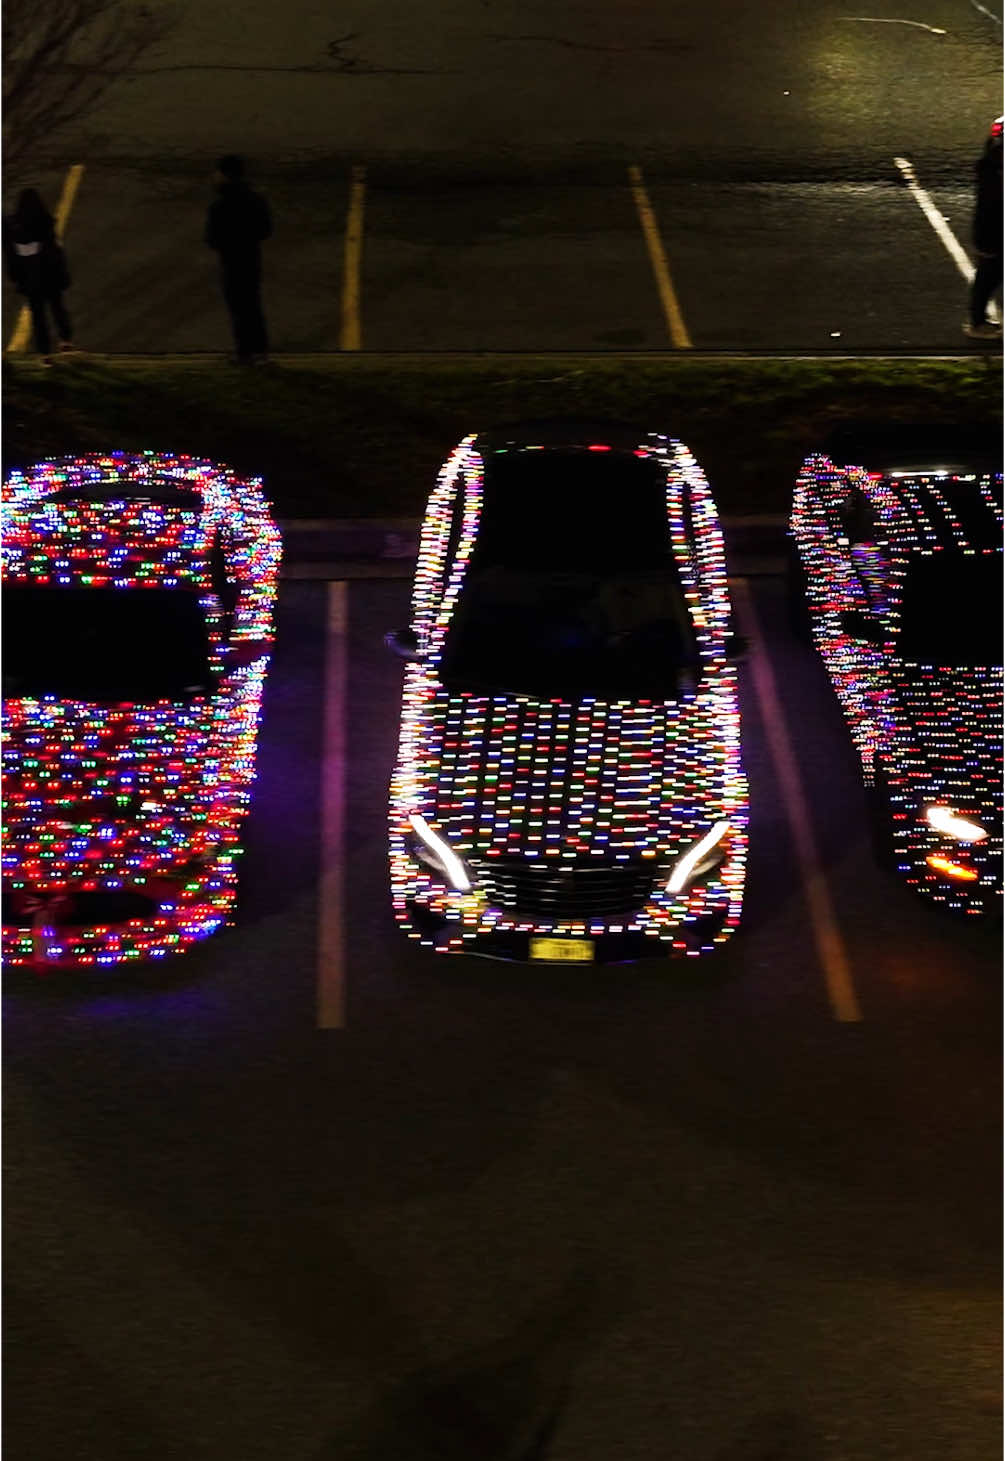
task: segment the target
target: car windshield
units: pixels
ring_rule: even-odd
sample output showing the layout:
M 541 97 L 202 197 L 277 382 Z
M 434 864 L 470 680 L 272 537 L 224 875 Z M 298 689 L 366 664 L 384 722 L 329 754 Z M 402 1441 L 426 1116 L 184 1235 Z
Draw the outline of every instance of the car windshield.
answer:
M 666 497 L 666 467 L 652 458 L 638 458 L 627 452 L 550 450 L 505 452 L 486 458 L 483 504 L 476 551 L 480 565 L 571 572 L 613 572 L 660 568 L 671 560 Z
M 184 699 L 210 688 L 209 641 L 198 593 L 188 589 L 122 589 L 5 585 L 2 594 L 3 686 L 5 696 L 54 696 L 105 703 Z
M 607 574 L 567 573 L 493 567 L 469 575 L 448 632 L 441 664 L 441 679 L 450 692 L 526 694 L 535 698 L 676 699 L 695 690 L 699 658 L 687 608 L 674 569 L 670 564 L 660 571 Z
M 904 661 L 957 668 L 998 667 L 1002 665 L 1003 554 L 999 552 L 973 555 L 946 551 L 912 557 L 905 578 L 897 652 Z

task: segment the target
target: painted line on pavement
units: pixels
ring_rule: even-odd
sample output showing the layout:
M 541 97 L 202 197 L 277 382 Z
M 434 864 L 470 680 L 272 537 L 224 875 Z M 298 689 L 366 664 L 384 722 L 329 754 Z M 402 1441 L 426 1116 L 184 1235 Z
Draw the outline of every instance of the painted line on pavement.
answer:
M 344 350 L 359 350 L 361 346 L 360 301 L 360 284 L 366 169 L 359 164 L 352 167 L 352 175 L 345 235 L 340 348 Z
M 935 35 L 942 36 L 947 34 L 946 30 L 938 28 L 926 23 L 905 19 L 898 19 L 883 17 L 846 16 L 841 18 L 847 20 L 864 23 L 885 23 L 903 25 L 916 28 L 920 28 Z
M 861 1021 L 862 1016 L 855 992 L 846 948 L 840 931 L 813 834 L 811 818 L 767 652 L 755 614 L 748 584 L 741 578 L 731 583 L 741 625 L 751 647 L 750 667 L 770 753 L 796 851 L 802 885 L 833 1016 L 837 1021 L 849 1023 Z
M 74 164 L 68 170 L 54 217 L 57 240 L 62 241 L 68 220 L 84 170 L 84 164 Z M 20 311 L 7 350 L 8 354 L 23 351 L 26 347 L 30 331 L 30 310 L 25 304 Z
M 1002 26 L 1002 18 L 979 3 L 979 0 L 970 0 L 970 2 L 975 9 L 999 26 Z
M 901 173 L 908 189 L 969 286 L 973 282 L 975 270 L 966 252 L 927 192 L 921 188 L 910 160 L 902 157 L 894 157 L 894 161 Z M 995 322 L 1000 322 L 1000 314 L 994 302 L 990 301 L 987 310 L 988 317 Z
M 345 1023 L 344 899 L 347 639 L 348 584 L 343 579 L 328 584 L 325 647 L 323 737 L 321 760 L 321 849 L 319 888 L 317 978 L 317 1026 L 321 1029 L 343 1028 Z
M 692 345 L 672 282 L 665 251 L 649 198 L 643 183 L 641 170 L 636 164 L 628 167 L 629 182 L 632 191 L 672 344 L 676 349 L 691 349 Z

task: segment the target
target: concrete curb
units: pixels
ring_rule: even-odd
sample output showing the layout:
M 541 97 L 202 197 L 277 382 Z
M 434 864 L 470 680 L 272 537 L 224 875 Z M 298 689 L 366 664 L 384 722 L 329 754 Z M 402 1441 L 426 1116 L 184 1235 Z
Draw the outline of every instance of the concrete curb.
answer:
M 279 522 L 284 545 L 283 579 L 380 578 L 409 577 L 414 569 L 421 521 L 412 517 L 387 519 L 286 519 Z M 729 515 L 722 519 L 731 573 L 770 574 L 781 572 L 784 561 L 784 534 L 787 518 L 780 514 Z

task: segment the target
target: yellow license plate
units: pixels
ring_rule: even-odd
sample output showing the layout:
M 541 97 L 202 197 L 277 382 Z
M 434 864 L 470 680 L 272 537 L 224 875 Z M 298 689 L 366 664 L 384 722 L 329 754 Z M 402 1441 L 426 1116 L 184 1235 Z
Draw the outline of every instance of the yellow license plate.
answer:
M 584 939 L 544 938 L 530 938 L 530 959 L 557 961 L 592 961 L 594 957 L 594 945 L 592 940 Z

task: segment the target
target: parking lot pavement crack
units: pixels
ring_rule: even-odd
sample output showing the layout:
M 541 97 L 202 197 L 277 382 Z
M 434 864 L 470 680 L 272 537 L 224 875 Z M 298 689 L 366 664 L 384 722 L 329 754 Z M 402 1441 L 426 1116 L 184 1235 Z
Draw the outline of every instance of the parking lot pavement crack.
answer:
M 194 71 L 264 73 L 280 73 L 310 75 L 355 76 L 396 75 L 439 76 L 457 73 L 445 68 L 418 68 L 385 66 L 373 63 L 346 49 L 350 43 L 359 39 L 359 33 L 350 32 L 329 42 L 326 48 L 327 63 L 314 62 L 289 65 L 246 62 L 181 62 L 165 65 L 134 68 L 128 73 L 132 76 L 143 76 Z
M 499 33 L 489 33 L 487 38 L 498 41 L 523 42 L 538 41 L 570 48 L 605 53 L 633 53 L 641 51 L 652 51 L 664 54 L 678 54 L 694 48 L 669 39 L 661 39 L 629 45 L 597 44 L 574 40 L 564 37 L 533 33 L 529 34 L 507 35 Z
M 183 72 L 210 72 L 281 73 L 309 75 L 351 76 L 392 75 L 440 76 L 460 74 L 455 70 L 444 68 L 404 68 L 379 66 L 345 57 L 343 64 L 266 65 L 254 63 L 183 63 L 134 69 L 127 74 L 132 77 Z

